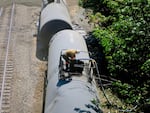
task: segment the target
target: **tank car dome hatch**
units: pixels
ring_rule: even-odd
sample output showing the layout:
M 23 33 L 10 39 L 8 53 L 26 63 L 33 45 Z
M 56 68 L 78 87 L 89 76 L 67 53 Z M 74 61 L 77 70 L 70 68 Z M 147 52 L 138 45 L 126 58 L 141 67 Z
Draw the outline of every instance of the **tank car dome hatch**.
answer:
M 77 59 L 75 58 L 71 59 L 64 54 L 63 52 L 64 50 L 61 52 L 59 64 L 59 80 L 64 80 L 69 81 L 75 78 L 76 80 L 78 79 L 82 81 L 92 83 L 93 79 L 94 79 L 94 75 L 98 74 L 98 72 L 96 70 L 96 64 L 95 60 L 91 59 L 83 58 Z M 83 54 L 81 53 L 86 51 L 84 51 L 77 51 L 79 52 L 75 54 Z M 63 84 L 57 84 L 60 86 Z M 65 51 L 67 51 L 66 49 Z
M 48 52 L 48 44 L 53 35 L 62 30 L 68 29 L 72 29 L 72 25 L 69 13 L 65 4 L 61 3 L 57 3 L 53 2 L 54 3 L 51 3 L 47 5 L 46 6 L 41 12 L 40 17 L 39 26 L 39 30 L 37 42 L 37 51 L 36 55 L 40 60 L 44 60 L 43 58 L 45 57 L 47 60 L 46 56 L 47 58 Z

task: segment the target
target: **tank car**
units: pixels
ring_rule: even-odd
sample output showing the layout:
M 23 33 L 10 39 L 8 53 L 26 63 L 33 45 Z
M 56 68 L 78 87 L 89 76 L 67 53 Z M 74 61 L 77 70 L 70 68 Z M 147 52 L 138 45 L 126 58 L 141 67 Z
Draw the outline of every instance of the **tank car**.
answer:
M 94 61 L 89 56 L 87 46 L 83 37 L 81 34 L 73 30 L 71 20 L 69 16 L 69 14 L 67 10 L 66 5 L 62 4 L 65 2 L 58 2 L 60 3 L 54 1 L 53 3 L 48 4 L 42 9 L 40 17 L 40 21 L 39 34 L 38 41 L 40 42 L 41 50 L 39 51 L 47 51 L 48 55 L 48 63 L 47 82 L 45 98 L 44 111 L 44 113 L 102 113 L 101 109 L 99 107 L 99 98 L 97 89 L 96 84 L 94 80 L 94 77 L 96 65 Z M 71 50 L 75 50 L 79 51 L 75 58 L 69 62 L 68 70 L 66 67 L 67 62 L 63 55 L 64 54 L 66 50 Z
M 38 31 L 37 48 L 36 56 L 41 60 L 47 60 L 48 52 L 48 46 L 49 42 L 53 35 L 62 30 L 67 29 L 72 29 L 72 25 L 70 17 L 66 6 L 66 2 L 63 0 L 62 1 L 64 2 L 60 2 L 60 3 L 56 0 L 58 2 L 52 2 L 49 4 L 48 5 L 46 1 L 43 1 L 43 6 L 42 10 L 40 14 L 39 23 Z

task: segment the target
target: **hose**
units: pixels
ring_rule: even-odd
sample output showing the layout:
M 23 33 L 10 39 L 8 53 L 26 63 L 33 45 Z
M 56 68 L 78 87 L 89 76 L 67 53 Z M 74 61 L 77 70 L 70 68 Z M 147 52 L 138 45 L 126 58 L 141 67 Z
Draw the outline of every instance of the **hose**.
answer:
M 119 110 L 119 112 L 123 112 L 130 113 L 134 111 L 138 106 L 139 105 L 135 105 L 133 108 L 129 109 L 124 109 L 126 110 L 121 109 L 115 105 L 112 104 L 107 96 L 104 88 L 102 82 L 101 77 L 99 71 L 98 66 L 95 60 L 93 59 L 92 58 L 92 62 L 95 64 L 97 73 L 98 75 L 98 77 L 100 81 L 100 85 L 103 93 L 106 99 L 110 106 L 115 107 L 115 109 Z
M 98 68 L 96 61 L 92 59 L 93 64 L 94 63 L 96 67 L 96 71 L 98 75 L 98 77 L 100 81 L 100 85 L 103 93 L 106 99 L 109 104 L 109 105 L 113 105 L 112 104 L 109 100 L 107 96 L 104 88 L 102 82 Z

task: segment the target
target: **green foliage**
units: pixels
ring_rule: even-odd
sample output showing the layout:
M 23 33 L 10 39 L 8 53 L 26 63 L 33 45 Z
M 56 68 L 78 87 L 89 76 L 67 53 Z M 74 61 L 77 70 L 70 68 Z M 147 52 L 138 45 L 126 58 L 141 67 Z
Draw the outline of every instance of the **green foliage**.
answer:
M 144 99 L 143 95 L 145 94 L 148 94 L 147 87 L 149 87 L 145 85 L 145 87 L 136 86 L 138 87 L 136 87 L 132 85 L 125 83 L 120 82 L 122 81 L 118 81 L 116 82 L 115 82 L 111 85 L 113 85 L 113 88 L 112 88 L 114 92 L 126 102 L 126 103 L 131 104 L 139 103 L 139 101 L 143 101 L 144 103 Z M 150 101 L 147 101 L 147 103 L 150 102 Z
M 99 40 L 99 44 L 102 45 L 106 60 L 107 60 L 107 68 L 110 75 L 120 79 L 121 81 L 126 82 L 123 84 L 120 82 L 114 84 L 114 91 L 117 92 L 120 97 L 124 98 L 127 103 L 132 103 L 136 101 L 140 101 L 144 98 L 148 98 L 148 91 L 150 87 L 150 0 L 81 0 L 84 7 L 92 8 L 94 12 L 91 16 L 89 16 L 91 22 L 95 23 L 96 28 L 93 31 L 93 35 Z
M 142 97 L 143 93 L 147 90 L 144 88 L 142 88 L 138 86 L 139 87 L 135 87 L 132 85 L 130 85 L 126 83 L 122 83 L 121 81 L 116 81 L 118 82 L 114 82 L 113 85 L 113 91 L 118 93 L 116 94 L 123 99 L 126 103 L 130 104 L 137 103 L 141 100 L 145 98 Z
M 125 46 L 126 48 L 125 41 L 125 40 L 116 36 L 118 35 L 114 32 L 113 32 L 109 29 L 104 29 L 96 28 L 95 30 L 94 28 L 93 35 L 101 41 L 99 42 L 102 46 L 103 47 L 103 51 L 105 54 L 106 60 L 108 61 L 108 65 L 107 69 L 109 70 L 110 74 L 116 76 L 118 72 L 118 70 L 123 71 L 121 70 L 125 70 L 121 58 L 125 60 L 127 56 L 127 54 L 124 50 Z
M 101 5 L 101 0 L 80 0 L 79 3 L 81 6 L 85 7 L 89 7 L 93 9 L 93 10 L 98 9 L 99 9 L 99 5 Z
M 107 20 L 106 21 L 107 18 L 103 15 L 100 13 L 98 12 L 89 16 L 89 22 L 95 23 L 94 24 L 95 26 L 100 25 L 102 23 L 106 22 Z
M 145 62 L 144 63 L 141 67 L 141 70 L 144 71 L 142 72 L 146 74 L 150 73 L 150 59 L 149 59 Z

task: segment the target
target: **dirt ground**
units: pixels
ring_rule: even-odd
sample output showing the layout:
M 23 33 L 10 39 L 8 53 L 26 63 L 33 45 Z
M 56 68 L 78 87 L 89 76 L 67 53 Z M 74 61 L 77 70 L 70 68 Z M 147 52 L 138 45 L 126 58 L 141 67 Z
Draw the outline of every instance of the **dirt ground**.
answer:
M 13 52 L 14 66 L 14 73 L 12 83 L 12 91 L 11 98 L 10 113 L 42 113 L 43 99 L 44 78 L 45 76 L 46 66 L 47 62 L 41 61 L 36 58 L 36 42 L 37 26 L 36 26 L 40 10 L 41 10 L 41 1 L 43 0 L 15 0 L 16 5 L 15 9 L 15 13 L 12 35 L 12 40 L 11 44 Z M 73 21 L 75 21 L 75 18 L 74 18 L 79 10 L 78 4 L 78 0 L 66 0 L 68 4 L 70 13 L 71 16 Z M 12 0 L 0 0 L 0 8 L 3 8 L 3 11 L 9 10 L 11 8 L 10 5 Z
M 42 2 L 42 0 L 4 0 L 0 0 L 0 6 L 5 6 L 5 7 L 11 4 L 13 2 L 11 1 L 15 1 L 15 3 L 24 5 L 29 6 L 40 6 Z
M 12 36 L 13 46 L 14 66 L 14 73 L 12 85 L 12 92 L 11 109 L 11 113 L 41 113 L 42 111 L 43 88 L 45 72 L 46 68 L 45 62 L 40 61 L 36 58 L 35 54 L 36 48 L 36 37 L 33 36 L 37 33 L 36 22 L 39 14 L 40 8 L 40 7 L 31 6 L 27 6 L 19 4 L 17 4 L 15 10 L 15 14 L 13 30 Z

